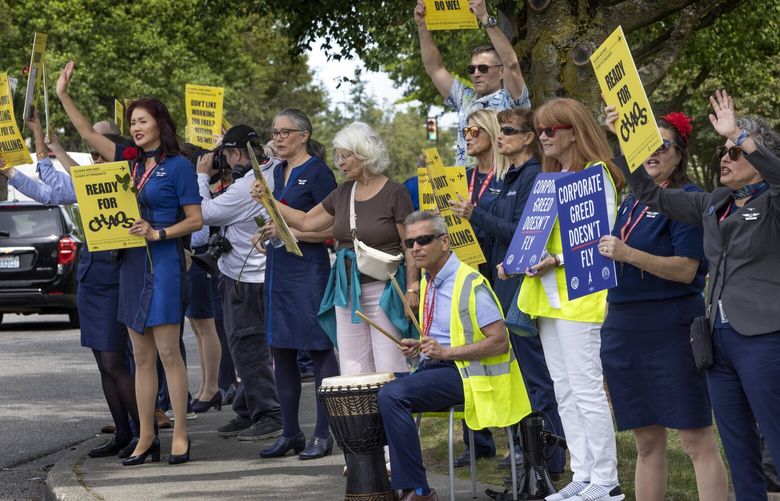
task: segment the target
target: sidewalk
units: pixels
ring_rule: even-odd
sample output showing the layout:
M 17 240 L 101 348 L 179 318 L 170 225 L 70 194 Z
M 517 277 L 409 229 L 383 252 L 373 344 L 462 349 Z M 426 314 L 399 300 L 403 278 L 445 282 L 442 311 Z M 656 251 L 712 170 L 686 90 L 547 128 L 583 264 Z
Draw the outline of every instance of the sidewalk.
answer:
M 118 458 L 91 459 L 86 456 L 90 449 L 109 439 L 108 435 L 93 438 L 77 447 L 54 466 L 47 477 L 49 499 L 68 501 L 106 500 L 110 501 L 172 499 L 201 500 L 229 499 L 298 500 L 343 500 L 346 480 L 342 473 L 344 463 L 340 448 L 336 446 L 332 455 L 319 460 L 301 461 L 294 455 L 276 459 L 260 459 L 258 451 L 274 441 L 244 442 L 219 437 L 215 430 L 234 416 L 229 407 L 219 412 L 212 410 L 189 422 L 189 433 L 192 443 L 192 462 L 174 466 L 167 464 L 167 455 L 170 450 L 171 430 L 161 430 L 162 454 L 161 463 L 148 463 L 133 467 L 123 467 Z M 312 382 L 303 384 L 300 415 L 302 427 L 308 438 L 314 426 L 315 413 Z M 448 480 L 446 475 L 438 475 L 428 472 L 429 482 L 438 491 L 441 501 L 449 498 Z M 470 499 L 470 481 L 460 480 L 456 483 L 457 499 Z M 479 499 L 489 499 L 484 493 L 486 486 L 478 485 Z

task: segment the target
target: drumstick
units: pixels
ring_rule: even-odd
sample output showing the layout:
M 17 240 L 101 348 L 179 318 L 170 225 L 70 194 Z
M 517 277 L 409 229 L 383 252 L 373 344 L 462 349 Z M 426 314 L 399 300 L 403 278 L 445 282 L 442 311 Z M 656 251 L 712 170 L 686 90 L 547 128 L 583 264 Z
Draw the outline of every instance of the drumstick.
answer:
M 369 319 L 359 311 L 356 311 L 356 314 L 370 325 L 376 329 L 393 342 L 397 345 L 403 347 L 402 343 L 389 333 L 381 327 Z
M 417 319 L 407 301 L 403 292 L 395 278 L 393 274 L 389 274 L 389 277 L 394 288 L 400 297 L 402 301 L 405 311 L 411 320 L 419 335 L 423 335 L 421 329 Z

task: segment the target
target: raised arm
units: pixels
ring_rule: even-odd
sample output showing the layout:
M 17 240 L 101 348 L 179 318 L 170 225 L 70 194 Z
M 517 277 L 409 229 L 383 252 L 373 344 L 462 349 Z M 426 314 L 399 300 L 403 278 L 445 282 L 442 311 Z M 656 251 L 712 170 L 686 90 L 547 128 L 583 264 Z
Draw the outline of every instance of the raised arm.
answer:
M 57 82 L 56 91 L 66 113 L 79 134 L 88 144 L 104 158 L 109 159 L 113 159 L 115 155 L 116 146 L 111 140 L 100 134 L 95 131 L 90 122 L 80 111 L 68 93 L 68 86 L 74 70 L 75 62 L 70 60 L 63 69 Z
M 445 100 L 449 97 L 454 78 L 452 74 L 445 68 L 442 57 L 433 40 L 431 33 L 427 28 L 425 19 L 426 11 L 426 7 L 423 0 L 418 0 L 414 12 L 414 20 L 417 25 L 420 44 L 421 58 L 426 71 L 437 89 Z
M 64 169 L 70 174 L 70 167 L 78 166 L 78 164 L 67 152 L 61 145 L 58 140 L 58 138 L 55 133 L 49 131 L 49 141 L 47 144 L 48 149 L 53 153 L 60 162 Z
M 521 95 L 525 86 L 524 80 L 517 55 L 510 41 L 498 25 L 490 27 L 486 27 L 486 31 L 499 57 L 503 66 L 503 82 L 504 86 L 509 92 L 513 99 L 518 99 Z M 489 17 L 486 6 L 485 0 L 469 0 L 469 7 L 483 26 L 485 26 Z

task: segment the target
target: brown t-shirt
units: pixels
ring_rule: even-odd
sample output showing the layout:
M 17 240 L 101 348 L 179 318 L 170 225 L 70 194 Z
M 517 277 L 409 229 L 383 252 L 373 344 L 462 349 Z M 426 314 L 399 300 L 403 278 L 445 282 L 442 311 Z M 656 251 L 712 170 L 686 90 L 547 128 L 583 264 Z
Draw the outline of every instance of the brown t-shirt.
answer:
M 378 193 L 368 200 L 362 201 L 356 200 L 355 205 L 357 237 L 367 245 L 392 255 L 402 252 L 402 243 L 395 224 L 402 224 L 406 216 L 414 211 L 411 199 L 405 187 L 401 184 L 388 180 Z M 341 184 L 322 201 L 323 208 L 334 217 L 333 236 L 338 241 L 338 248 L 354 248 L 349 225 L 350 205 L 350 196 L 354 181 L 348 181 Z

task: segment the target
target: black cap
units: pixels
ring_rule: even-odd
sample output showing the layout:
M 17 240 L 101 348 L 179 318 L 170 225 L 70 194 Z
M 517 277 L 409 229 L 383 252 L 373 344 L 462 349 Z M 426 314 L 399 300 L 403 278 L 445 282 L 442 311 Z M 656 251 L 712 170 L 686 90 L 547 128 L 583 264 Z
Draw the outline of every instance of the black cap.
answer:
M 228 130 L 224 136 L 221 144 L 222 148 L 246 148 L 247 142 L 253 139 L 258 140 L 259 136 L 255 130 L 246 125 L 236 125 Z

